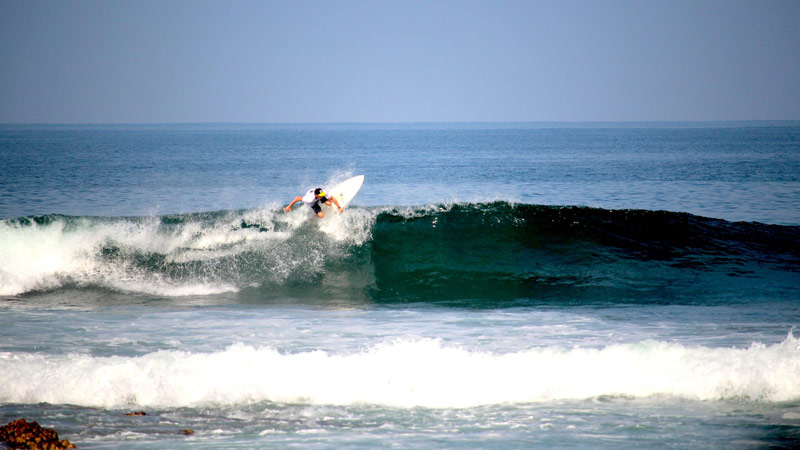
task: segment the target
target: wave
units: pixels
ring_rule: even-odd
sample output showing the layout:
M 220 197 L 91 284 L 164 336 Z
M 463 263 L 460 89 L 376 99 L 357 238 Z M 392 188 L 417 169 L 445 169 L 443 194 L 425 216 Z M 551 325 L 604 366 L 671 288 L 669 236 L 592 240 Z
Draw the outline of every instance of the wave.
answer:
M 134 357 L 102 357 L 80 354 L 57 356 L 0 353 L 0 403 L 49 403 L 111 408 L 141 407 L 186 407 L 245 404 L 261 401 L 336 405 L 371 404 L 404 407 L 460 408 L 486 404 L 523 403 L 616 396 L 640 398 L 665 395 L 694 400 L 739 400 L 779 402 L 800 400 L 800 342 L 790 333 L 784 341 L 773 345 L 753 344 L 748 348 L 720 348 L 692 347 L 661 341 L 647 341 L 596 348 L 543 347 L 502 354 L 467 350 L 430 339 L 396 341 L 378 345 L 358 353 L 340 354 L 317 351 L 285 353 L 271 347 L 253 347 L 239 343 L 213 353 L 162 351 Z
M 800 227 L 726 221 L 673 212 L 548 206 L 498 202 L 400 207 L 349 208 L 345 214 L 316 220 L 303 208 L 287 214 L 277 208 L 144 217 L 80 217 L 53 215 L 8 219 L 0 222 L 0 295 L 20 295 L 64 289 L 97 289 L 162 296 L 244 295 L 250 298 L 316 297 L 321 298 L 349 298 L 381 302 L 441 302 L 471 300 L 474 304 L 527 301 L 714 301 L 718 298 L 771 296 L 796 298 L 800 277 Z

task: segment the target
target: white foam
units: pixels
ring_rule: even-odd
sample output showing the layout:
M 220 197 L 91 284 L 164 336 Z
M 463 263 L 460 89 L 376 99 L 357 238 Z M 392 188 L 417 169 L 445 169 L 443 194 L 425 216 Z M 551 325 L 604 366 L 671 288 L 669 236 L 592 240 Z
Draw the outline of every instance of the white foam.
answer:
M 68 224 L 65 219 L 57 219 L 46 225 L 17 226 L 6 222 L 0 223 L 0 295 L 14 295 L 35 290 L 44 290 L 58 287 L 67 282 L 83 285 L 89 284 L 109 287 L 120 290 L 165 295 L 183 295 L 225 292 L 234 289 L 230 284 L 193 280 L 189 282 L 173 282 L 156 273 L 150 273 L 134 267 L 129 260 L 110 261 L 102 257 L 102 250 L 105 245 L 112 243 L 119 245 L 123 251 L 136 251 L 142 253 L 158 253 L 173 256 L 178 254 L 182 244 L 198 231 L 194 225 L 182 227 L 178 233 L 171 235 L 159 231 L 157 220 L 141 221 L 126 220 L 114 221 L 92 221 L 88 219 L 78 219 Z
M 14 226 L 6 222 L 0 222 L 0 295 L 13 295 L 32 290 L 52 288 L 60 284 L 59 276 L 66 271 L 90 271 L 92 267 L 92 249 L 96 243 L 96 238 L 90 234 L 81 234 L 65 233 L 65 221 L 58 220 L 46 226 L 36 224 L 25 227 Z
M 281 282 L 296 272 L 313 268 L 317 272 L 331 252 L 340 252 L 336 245 L 360 245 L 370 239 L 376 212 L 350 207 L 345 213 L 316 222 L 307 208 L 285 213 L 276 204 L 264 209 L 230 213 L 216 217 L 184 216 L 181 223 L 165 226 L 159 217 L 107 219 L 54 217 L 49 223 L 21 225 L 14 221 L 0 221 L 0 295 L 15 295 L 33 291 L 54 289 L 66 284 L 101 286 L 123 291 L 169 296 L 204 295 L 236 291 L 244 284 L 251 285 L 252 281 L 243 281 L 242 273 L 254 270 L 267 271 L 249 279 Z M 138 261 L 153 255 L 162 259 L 165 265 L 183 264 L 187 268 L 175 276 L 167 269 Z M 305 241 L 316 232 L 308 227 L 319 227 L 327 233 L 329 244 L 310 247 Z M 257 255 L 254 266 L 252 256 L 239 267 L 234 260 L 244 254 Z M 103 254 L 111 249 L 117 254 Z M 243 222 L 251 226 L 242 227 Z
M 475 351 L 442 345 L 439 340 L 406 340 L 382 344 L 358 353 L 337 354 L 320 351 L 286 353 L 270 347 L 258 348 L 238 343 L 215 353 L 161 351 L 138 357 L 95 357 L 87 355 L 49 356 L 38 354 L 0 354 L 0 402 L 73 404 L 96 407 L 173 407 L 247 403 L 261 401 L 338 405 L 375 404 L 402 407 L 461 408 L 487 404 L 522 403 L 607 396 L 651 397 L 664 395 L 703 401 L 731 399 L 776 402 L 800 400 L 800 342 L 790 334 L 785 341 L 772 345 L 753 344 L 748 348 L 706 348 L 656 341 L 611 345 L 600 349 L 547 347 L 502 354 Z

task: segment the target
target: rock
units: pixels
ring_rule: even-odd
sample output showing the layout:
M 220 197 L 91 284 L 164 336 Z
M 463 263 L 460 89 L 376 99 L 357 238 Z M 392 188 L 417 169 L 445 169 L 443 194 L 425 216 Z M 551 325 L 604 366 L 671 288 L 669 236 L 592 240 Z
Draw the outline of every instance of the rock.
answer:
M 59 440 L 55 430 L 42 428 L 38 423 L 34 421 L 29 423 L 23 419 L 19 419 L 0 428 L 0 441 L 5 442 L 8 447 L 14 449 L 51 450 L 73 449 L 77 447 L 67 440 Z

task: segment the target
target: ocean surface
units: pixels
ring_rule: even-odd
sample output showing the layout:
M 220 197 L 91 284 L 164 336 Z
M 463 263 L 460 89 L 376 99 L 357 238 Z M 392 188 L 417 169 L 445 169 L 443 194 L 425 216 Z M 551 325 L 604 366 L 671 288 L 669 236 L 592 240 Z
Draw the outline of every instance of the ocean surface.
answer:
M 800 296 L 800 122 L 721 122 L 715 123 L 351 124 L 287 125 L 217 124 L 155 125 L 0 125 L 0 423 L 23 417 L 54 429 L 82 449 L 451 448 L 797 448 L 800 444 Z M 341 216 L 333 212 L 318 221 L 303 204 L 286 214 L 282 207 L 311 187 L 329 187 L 359 173 L 366 176 L 363 188 Z

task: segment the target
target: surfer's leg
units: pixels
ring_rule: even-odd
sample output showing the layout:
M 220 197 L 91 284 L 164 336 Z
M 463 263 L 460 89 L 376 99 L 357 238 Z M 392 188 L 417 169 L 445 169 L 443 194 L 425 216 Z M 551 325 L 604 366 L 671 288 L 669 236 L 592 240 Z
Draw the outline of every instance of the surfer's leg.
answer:
M 320 218 L 324 217 L 324 213 L 323 213 L 319 204 L 317 203 L 313 203 L 311 206 L 311 207 L 317 216 L 319 218 Z

